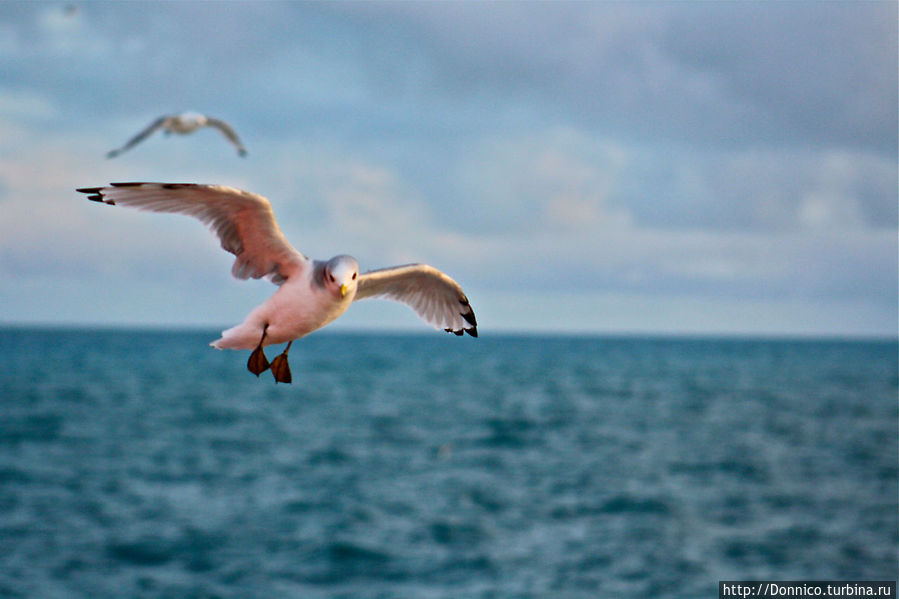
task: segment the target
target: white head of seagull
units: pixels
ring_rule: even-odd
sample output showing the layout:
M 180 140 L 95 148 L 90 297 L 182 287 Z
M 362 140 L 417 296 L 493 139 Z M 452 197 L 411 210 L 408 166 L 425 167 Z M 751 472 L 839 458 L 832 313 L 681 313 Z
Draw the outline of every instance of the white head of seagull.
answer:
M 356 259 L 347 255 L 338 255 L 326 261 L 312 260 L 295 249 L 282 234 L 267 199 L 259 195 L 225 186 L 173 183 L 114 183 L 109 186 L 77 189 L 94 201 L 152 211 L 188 214 L 207 224 L 218 237 L 222 247 L 235 256 L 232 273 L 237 278 L 265 278 L 279 286 L 274 294 L 248 314 L 242 323 L 225 331 L 211 346 L 221 349 L 253 349 L 247 366 L 256 376 L 270 367 L 277 382 L 291 382 L 291 375 L 286 356 L 292 341 L 325 326 L 340 316 L 356 300 L 379 297 L 405 303 L 429 324 L 459 336 L 465 333 L 477 338 L 477 323 L 468 299 L 458 283 L 442 272 L 426 264 L 409 264 L 360 273 Z M 286 349 L 269 364 L 263 351 L 264 346 L 287 342 Z
M 352 256 L 346 255 L 339 255 L 332 258 L 322 265 L 322 280 L 325 287 L 336 297 L 343 299 L 349 297 L 350 302 L 355 297 L 359 267 L 358 262 Z

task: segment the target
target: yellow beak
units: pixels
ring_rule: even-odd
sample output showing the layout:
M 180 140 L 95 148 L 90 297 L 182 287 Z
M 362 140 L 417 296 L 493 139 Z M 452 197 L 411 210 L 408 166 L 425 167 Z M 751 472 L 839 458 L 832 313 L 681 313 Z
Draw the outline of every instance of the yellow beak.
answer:
M 347 288 L 345 284 L 341 284 L 340 287 L 340 295 L 342 299 L 345 298 L 346 292 L 347 292 Z

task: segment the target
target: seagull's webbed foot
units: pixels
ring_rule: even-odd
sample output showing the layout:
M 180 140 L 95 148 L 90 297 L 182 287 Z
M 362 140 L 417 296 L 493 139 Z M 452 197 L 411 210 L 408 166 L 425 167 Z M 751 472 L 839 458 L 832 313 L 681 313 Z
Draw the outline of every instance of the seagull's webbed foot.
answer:
M 247 369 L 258 377 L 261 373 L 270 368 L 270 364 L 267 359 L 263 351 L 261 346 L 258 346 L 251 354 L 247 364 Z
M 262 348 L 262 344 L 266 336 L 267 326 L 263 330 L 262 336 L 257 346 L 250 356 L 247 363 L 247 369 L 258 377 L 259 375 L 270 367 L 270 364 L 265 355 Z
M 275 381 L 288 384 L 292 382 L 292 377 L 288 361 L 288 352 L 293 341 L 290 341 L 284 351 L 273 359 L 270 365 Z

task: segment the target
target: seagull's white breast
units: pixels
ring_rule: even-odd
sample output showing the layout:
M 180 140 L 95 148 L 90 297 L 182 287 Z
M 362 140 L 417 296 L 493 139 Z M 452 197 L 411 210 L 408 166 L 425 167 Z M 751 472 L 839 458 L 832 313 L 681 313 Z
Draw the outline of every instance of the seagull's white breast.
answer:
M 263 327 L 268 326 L 265 345 L 283 343 L 306 335 L 327 325 L 344 313 L 352 302 L 354 294 L 349 294 L 344 298 L 337 297 L 323 287 L 311 284 L 311 280 L 301 276 L 300 280 L 288 280 L 265 302 L 248 315 L 246 322 L 252 321 L 258 328 L 260 335 Z

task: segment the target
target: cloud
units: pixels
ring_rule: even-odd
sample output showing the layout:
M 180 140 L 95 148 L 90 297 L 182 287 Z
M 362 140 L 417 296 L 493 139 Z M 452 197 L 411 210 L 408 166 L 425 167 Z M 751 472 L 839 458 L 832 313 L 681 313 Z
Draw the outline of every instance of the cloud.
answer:
M 837 336 L 867 336 L 888 337 L 897 326 L 895 307 L 865 300 L 849 301 L 823 298 L 812 304 L 802 299 L 706 298 L 693 294 L 671 294 L 661 301 L 656 296 L 637 293 L 617 292 L 586 292 L 574 290 L 567 292 L 536 292 L 524 295 L 500 292 L 477 298 L 478 319 L 491 324 L 484 336 L 506 331 L 535 331 L 553 334 L 595 332 L 617 334 L 641 334 L 722 335 L 821 336 L 823 323 L 827 322 L 826 334 Z M 359 310 L 355 307 L 338 322 L 338 326 L 371 326 L 371 321 L 357 316 Z M 409 317 L 403 320 L 397 318 L 395 326 L 409 326 Z
M 448 255 L 440 258 L 463 273 L 479 287 L 501 284 L 502 289 L 535 292 L 632 293 L 662 299 L 672 295 L 701 297 L 706 299 L 775 301 L 785 298 L 799 299 L 812 304 L 832 299 L 849 300 L 863 298 L 884 306 L 895 305 L 897 243 L 893 232 L 857 234 L 838 236 L 815 234 L 748 234 L 632 230 L 616 234 L 611 232 L 598 236 L 542 236 L 527 240 L 502 237 L 472 239 L 473 250 L 466 260 Z
M 592 138 L 572 129 L 553 129 L 521 135 L 508 135 L 483 138 L 454 161 L 459 166 L 450 176 L 451 197 L 437 211 L 445 222 L 451 223 L 456 229 L 470 232 L 535 234 L 546 230 L 561 232 L 592 230 L 628 225 L 630 216 L 626 208 L 615 201 L 620 178 L 630 157 L 625 150 L 611 141 Z
M 779 232 L 826 228 L 836 230 L 897 228 L 897 172 L 894 159 L 867 151 L 820 148 L 797 149 L 752 147 L 712 151 L 682 145 L 662 144 L 653 146 L 633 144 L 571 128 L 552 129 L 483 137 L 445 152 L 441 159 L 455 168 L 429 173 L 416 184 L 441 223 L 456 231 L 490 234 L 516 231 L 523 233 L 585 229 L 600 235 L 607 228 L 649 228 L 663 230 L 705 230 Z
M 897 227 L 896 189 L 899 184 L 894 160 L 886 156 L 859 150 L 762 148 L 746 148 L 712 152 L 676 147 L 665 150 L 641 147 L 631 149 L 632 159 L 629 170 L 624 174 L 621 192 L 639 224 L 662 228 L 689 228 L 772 231 L 825 227 L 840 229 L 863 228 L 880 229 Z
M 254 125 L 271 134 L 343 133 L 356 140 L 372 135 L 373 124 L 391 134 L 420 134 L 423 127 L 446 138 L 459 134 L 496 134 L 508 126 L 573 127 L 634 144 L 665 140 L 707 147 L 836 146 L 896 156 L 897 109 L 895 3 L 779 3 L 760 8 L 754 4 L 506 3 L 437 3 L 237 4 L 222 12 L 214 4 L 194 3 L 85 5 L 75 20 L 61 16 L 61 6 L 0 7 L 0 14 L 16 25 L 0 28 L 0 46 L 10 47 L 0 58 L 9 84 L 31 84 L 95 115 L 153 114 L 160 110 L 195 109 L 253 115 Z
M 185 321 L 212 313 L 200 298 L 222 290 L 217 315 L 228 315 L 271 289 L 229 281 L 230 257 L 191 219 L 118 210 L 83 202 L 72 189 L 117 180 L 195 181 L 235 185 L 270 197 L 282 228 L 300 250 L 318 258 L 349 251 L 370 268 L 422 259 L 448 271 L 488 307 L 501 297 L 551 310 L 554 299 L 584 312 L 592 303 L 624 311 L 630 299 L 676 321 L 678 304 L 718 315 L 746 301 L 779 322 L 797 305 L 838 320 L 840 306 L 873 307 L 890 335 L 895 314 L 897 237 L 896 7 L 895 3 L 661 3 L 231 3 L 227 12 L 212 3 L 88 3 L 71 19 L 58 4 L 0 3 L 0 268 L 15 288 L 36 298 L 71 289 L 71 319 L 104 317 L 91 301 L 90 288 L 103 288 L 123 320 L 145 318 L 128 297 L 174 298 L 155 318 Z M 163 112 L 195 108 L 230 120 L 251 152 L 243 161 L 212 132 L 150 140 L 115 161 L 102 156 Z
M 38 120 L 44 120 L 58 116 L 58 109 L 54 102 L 46 96 L 29 89 L 0 89 L 0 120 L 12 124 L 21 119 Z
M 677 11 L 664 40 L 664 51 L 675 63 L 702 73 L 714 80 L 729 101 L 742 100 L 747 111 L 743 123 L 735 122 L 736 127 L 750 125 L 759 129 L 755 132 L 746 131 L 740 136 L 764 134 L 769 141 L 791 144 L 803 139 L 816 144 L 838 144 L 896 154 L 897 97 L 896 80 L 897 64 L 896 3 L 874 2 L 868 3 L 829 3 L 815 7 L 802 3 L 781 3 L 764 7 L 751 4 L 712 4 L 699 11 Z
M 333 248 L 332 253 L 355 253 L 368 264 L 369 268 L 420 261 L 418 251 L 426 238 L 432 234 L 434 226 L 422 205 L 421 200 L 392 172 L 382 167 L 360 162 L 345 164 L 336 162 L 321 188 L 322 204 L 327 216 L 327 227 L 336 237 L 328 243 L 322 243 L 320 249 Z M 320 255 L 324 259 L 330 256 Z
M 370 37 L 389 38 L 388 46 L 414 46 L 417 51 L 411 58 L 418 86 L 433 100 L 465 104 L 473 98 L 496 97 L 507 110 L 523 109 L 552 124 L 576 125 L 622 138 L 641 140 L 662 138 L 723 146 L 738 144 L 838 144 L 896 154 L 896 5 L 892 3 L 841 3 L 813 6 L 805 3 L 756 4 L 498 3 L 489 4 L 393 3 L 339 5 L 332 10 L 349 20 L 370 26 Z M 383 73 L 381 55 L 371 54 L 370 72 Z

